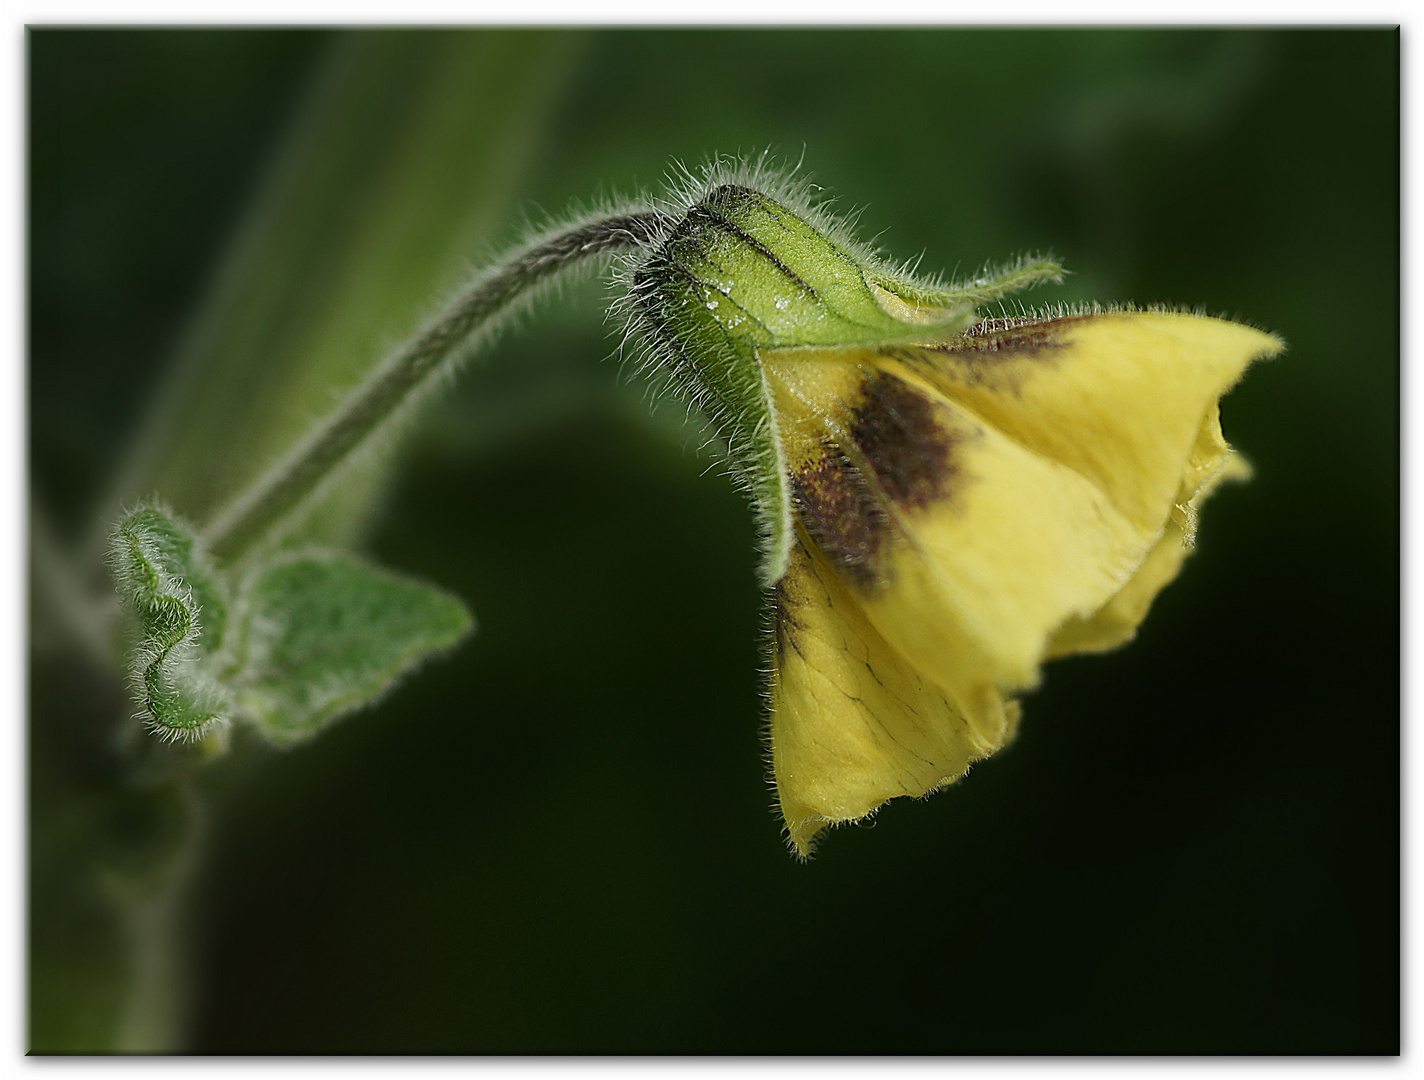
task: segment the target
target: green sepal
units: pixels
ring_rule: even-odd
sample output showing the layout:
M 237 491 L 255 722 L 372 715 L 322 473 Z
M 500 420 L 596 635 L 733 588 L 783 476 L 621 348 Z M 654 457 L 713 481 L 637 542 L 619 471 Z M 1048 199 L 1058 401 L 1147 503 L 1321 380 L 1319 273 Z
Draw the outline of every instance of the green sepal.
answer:
M 376 701 L 403 675 L 431 656 L 454 646 L 473 629 L 474 620 L 462 601 L 436 587 L 332 553 L 310 552 L 284 557 L 260 568 L 247 581 L 242 592 L 239 643 L 242 667 L 234 682 L 240 713 L 274 744 L 287 745 L 308 739 L 343 715 Z
M 865 277 L 872 290 L 881 289 L 895 297 L 888 303 L 883 293 L 877 293 L 877 299 L 899 319 L 935 329 L 944 328 L 956 331 L 964 329 L 963 316 L 974 316 L 977 307 L 1001 299 L 1011 293 L 1045 283 L 1060 283 L 1065 272 L 1060 262 L 1051 255 L 1024 255 L 997 269 L 986 269 L 975 277 L 945 285 L 920 280 L 901 271 L 866 269 Z
M 142 723 L 166 738 L 198 740 L 224 721 L 230 711 L 230 700 L 211 674 L 212 659 L 222 645 L 227 629 L 229 605 L 226 585 L 193 530 L 159 503 L 144 503 L 121 519 L 111 536 L 109 562 L 128 626 L 124 660 Z

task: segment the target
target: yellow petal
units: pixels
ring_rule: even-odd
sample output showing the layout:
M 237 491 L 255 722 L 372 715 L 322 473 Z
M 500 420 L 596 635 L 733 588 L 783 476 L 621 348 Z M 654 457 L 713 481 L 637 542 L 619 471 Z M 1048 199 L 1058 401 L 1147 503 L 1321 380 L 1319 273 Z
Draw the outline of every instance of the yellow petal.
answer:
M 863 589 L 867 611 L 882 633 L 946 688 L 972 721 L 987 687 L 1015 690 L 1033 685 L 1053 634 L 1066 623 L 1078 628 L 1122 594 L 1103 622 L 1124 624 L 1074 648 L 1103 648 L 1128 638 L 1156 592 L 1177 572 L 1182 544 L 1191 542 L 1195 505 L 1232 458 L 1217 422 L 1217 400 L 1254 357 L 1279 350 L 1278 339 L 1239 324 L 1179 313 L 1135 312 L 984 324 L 954 346 L 766 350 L 761 354 L 786 456 L 812 536 Z M 1166 535 L 1172 520 L 1183 535 Z
M 1177 498 L 1184 467 L 1208 421 L 1213 424 L 1218 401 L 1254 359 L 1278 353 L 1284 345 L 1276 337 L 1237 323 L 1183 313 L 1145 311 L 1096 314 L 1035 321 L 1001 320 L 986 322 L 952 346 L 930 346 L 904 355 L 926 379 L 997 429 L 1029 449 L 1067 466 L 1099 486 L 1134 525 L 1151 532 L 1159 530 Z
M 1076 614 L 1055 631 L 1048 645 L 1045 659 L 1075 654 L 1101 652 L 1116 648 L 1132 639 L 1156 596 L 1178 573 L 1188 550 L 1184 526 L 1173 518 L 1168 524 L 1161 539 L 1154 545 L 1133 577 L 1097 611 L 1085 616 Z
M 769 386 L 773 387 L 799 515 L 811 538 L 844 579 L 872 625 L 917 671 L 938 685 L 987 742 L 1003 738 L 999 693 L 1034 685 L 1048 636 L 1069 617 L 1094 613 L 1131 577 L 1159 535 L 1138 530 L 1114 508 L 1103 492 L 1073 470 L 1027 449 L 977 419 L 892 356 L 848 350 L 842 356 L 782 354 L 766 361 Z
M 1203 425 L 1196 446 L 1184 470 L 1173 511 L 1162 536 L 1131 580 L 1097 612 L 1086 618 L 1072 617 L 1052 636 L 1046 658 L 1112 650 L 1132 639 L 1157 594 L 1176 576 L 1194 541 L 1197 507 L 1221 481 L 1248 478 L 1251 469 L 1240 456 L 1230 450 L 1221 435 L 1217 409 L 1213 408 Z
M 1131 637 L 1157 592 L 1175 576 L 1190 545 L 1198 503 L 1222 480 L 1246 470 L 1221 437 L 1216 401 L 1254 357 L 1279 350 L 1278 340 L 1245 327 L 1187 315 L 1127 313 L 980 326 L 958 346 L 769 348 L 759 352 L 798 521 L 798 545 L 779 593 L 779 659 L 772 692 L 772 742 L 777 785 L 791 838 L 803 854 L 819 827 L 864 816 L 892 796 L 923 794 L 956 777 L 1011 738 L 1018 706 L 1005 698 L 1034 684 L 1046 656 L 1111 648 Z
M 859 820 L 893 797 L 924 795 L 964 774 L 971 762 L 993 753 L 1011 736 L 1018 703 L 998 701 L 1000 737 L 984 740 L 936 687 L 915 670 L 869 623 L 859 603 L 824 556 L 802 537 L 793 548 L 789 569 L 777 588 L 774 669 L 771 690 L 770 737 L 777 794 L 790 839 L 799 855 L 809 854 L 815 834 L 828 825 Z

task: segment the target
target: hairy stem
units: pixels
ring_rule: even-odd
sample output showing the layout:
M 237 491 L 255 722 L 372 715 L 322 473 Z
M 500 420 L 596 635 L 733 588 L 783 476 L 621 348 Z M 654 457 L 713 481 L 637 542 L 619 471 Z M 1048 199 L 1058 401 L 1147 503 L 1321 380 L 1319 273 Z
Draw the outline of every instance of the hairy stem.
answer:
M 463 346 L 478 332 L 490 329 L 535 287 L 597 255 L 640 246 L 656 235 L 661 221 L 653 211 L 614 215 L 582 223 L 541 238 L 484 274 L 449 310 L 381 366 L 318 425 L 294 451 L 218 514 L 203 536 L 213 554 L 237 562 L 309 502 L 325 483 L 459 356 Z

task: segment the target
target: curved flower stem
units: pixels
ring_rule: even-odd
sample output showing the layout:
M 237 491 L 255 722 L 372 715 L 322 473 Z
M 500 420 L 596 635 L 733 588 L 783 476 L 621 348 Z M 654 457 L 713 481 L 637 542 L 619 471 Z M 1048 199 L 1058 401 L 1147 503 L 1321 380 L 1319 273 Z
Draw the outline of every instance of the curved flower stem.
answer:
M 653 211 L 614 214 L 570 226 L 540 237 L 482 275 L 449 310 L 371 374 L 284 459 L 219 513 L 205 532 L 204 539 L 213 554 L 235 562 L 276 532 L 315 496 L 328 480 L 460 356 L 464 345 L 478 332 L 489 332 L 539 285 L 595 256 L 639 246 L 658 234 L 661 218 Z

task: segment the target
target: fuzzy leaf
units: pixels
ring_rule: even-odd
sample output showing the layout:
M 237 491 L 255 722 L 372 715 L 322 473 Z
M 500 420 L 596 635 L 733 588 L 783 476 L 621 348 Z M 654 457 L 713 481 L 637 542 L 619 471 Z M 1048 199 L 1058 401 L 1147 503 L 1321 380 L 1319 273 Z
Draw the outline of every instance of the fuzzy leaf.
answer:
M 473 628 L 473 619 L 462 601 L 432 586 L 329 553 L 308 553 L 273 562 L 253 577 L 244 596 L 244 644 L 247 657 L 238 692 L 241 709 L 271 741 L 284 745 L 307 739 L 342 715 L 377 700 L 401 676 L 432 654 L 452 647 Z
M 220 649 L 229 620 L 225 585 L 198 539 L 187 525 L 158 504 L 143 504 L 125 517 L 114 530 L 110 546 L 110 566 L 130 627 L 125 659 L 141 720 L 165 738 L 198 739 L 224 720 L 229 706 L 226 696 L 205 671 L 205 661 Z

